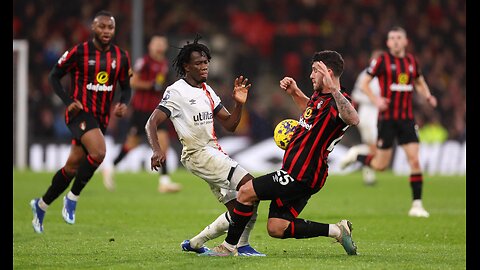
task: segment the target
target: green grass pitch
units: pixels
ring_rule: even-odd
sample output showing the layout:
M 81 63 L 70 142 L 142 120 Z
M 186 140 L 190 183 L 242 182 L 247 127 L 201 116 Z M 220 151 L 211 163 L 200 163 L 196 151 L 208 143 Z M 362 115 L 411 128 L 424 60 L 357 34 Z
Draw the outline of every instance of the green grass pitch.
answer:
M 182 191 L 174 194 L 161 194 L 157 192 L 158 176 L 151 172 L 130 173 L 117 173 L 116 178 L 117 189 L 109 193 L 103 186 L 100 173 L 96 173 L 82 193 L 77 206 L 76 224 L 70 225 L 64 222 L 61 215 L 63 193 L 49 208 L 44 219 L 44 235 L 35 234 L 31 225 L 32 215 L 29 202 L 32 198 L 42 196 L 51 181 L 52 173 L 38 173 L 14 170 L 13 189 L 13 269 L 20 269 L 360 269 L 466 269 L 466 176 L 424 176 L 424 206 L 430 213 L 430 218 L 414 218 L 406 216 L 412 200 L 407 176 L 397 176 L 389 172 L 377 173 L 377 186 L 368 187 L 363 184 L 360 172 L 344 175 L 330 175 L 322 190 L 313 196 L 299 217 L 325 223 L 335 223 L 347 217 L 353 224 L 353 238 L 358 247 L 359 256 L 348 256 L 340 245 L 331 238 L 321 237 L 306 239 L 276 239 L 269 237 L 266 231 L 266 225 L 269 201 L 260 203 L 258 220 L 251 236 L 251 244 L 260 251 L 266 253 L 268 257 L 230 257 L 224 258 L 202 257 L 181 250 L 180 243 L 196 234 L 226 209 L 215 200 L 206 183 L 181 168 L 172 173 L 172 178 L 183 185 Z M 224 240 L 223 236 L 206 243 L 210 248 Z

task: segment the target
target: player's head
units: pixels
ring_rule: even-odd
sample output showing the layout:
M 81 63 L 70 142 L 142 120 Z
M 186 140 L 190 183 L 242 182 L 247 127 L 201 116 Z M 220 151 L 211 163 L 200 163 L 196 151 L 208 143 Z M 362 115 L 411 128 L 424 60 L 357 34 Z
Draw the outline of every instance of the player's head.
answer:
M 343 58 L 338 52 L 329 50 L 322 50 L 324 51 L 316 52 L 314 54 L 311 63 L 313 64 L 314 62 L 321 61 L 325 64 L 328 69 L 331 69 L 335 77 L 339 77 L 342 75 L 343 71 L 344 62 Z
M 408 43 L 407 34 L 404 28 L 398 26 L 394 26 L 388 31 L 386 44 L 390 51 L 393 55 L 398 55 L 404 53 L 406 47 L 407 47 Z
M 180 50 L 177 56 L 173 61 L 173 64 L 176 70 L 177 74 L 181 77 L 185 76 L 189 77 L 197 82 L 205 82 L 208 76 L 208 67 L 211 56 L 209 48 L 205 45 L 197 42 L 201 38 L 198 34 L 192 43 L 187 42 Z
M 320 61 L 324 63 L 328 70 L 331 70 L 335 78 L 339 79 L 343 72 L 344 61 L 342 56 L 338 52 L 329 50 L 324 50 L 319 52 L 315 52 L 313 56 L 311 61 L 312 67 L 312 72 L 310 76 L 312 80 L 313 86 L 315 91 L 321 90 L 323 87 L 323 78 L 320 73 L 315 71 L 314 64 L 316 62 L 320 62 Z
M 115 20 L 112 14 L 108 11 L 102 10 L 95 15 L 91 26 L 91 29 L 94 35 L 94 39 L 97 43 L 103 47 L 105 47 L 109 45 L 114 35 L 115 31 Z
M 149 54 L 153 59 L 158 60 L 162 60 L 165 56 L 165 54 L 168 48 L 168 41 L 166 37 L 161 35 L 155 35 L 151 37 L 148 47 Z

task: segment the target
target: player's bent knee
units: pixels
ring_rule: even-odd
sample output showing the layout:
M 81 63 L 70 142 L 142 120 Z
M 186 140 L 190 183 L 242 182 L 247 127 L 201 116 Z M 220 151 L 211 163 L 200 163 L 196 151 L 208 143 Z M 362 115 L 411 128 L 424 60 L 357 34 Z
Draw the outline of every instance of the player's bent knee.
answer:
M 237 200 L 241 203 L 251 205 L 256 202 L 256 198 L 255 193 L 252 186 L 251 181 L 246 184 L 241 186 L 237 194 Z
M 386 162 L 378 162 L 374 164 L 372 162 L 371 166 L 372 168 L 378 171 L 383 171 L 387 169 L 389 164 Z
M 67 176 L 72 177 L 76 175 L 78 168 L 78 166 L 71 166 L 65 165 L 63 169 L 64 169 L 64 174 Z
M 96 163 L 101 164 L 103 161 L 105 157 L 106 153 L 105 151 L 97 151 L 99 152 L 91 153 L 89 155 Z
M 269 236 L 270 236 L 274 238 L 283 238 L 285 228 L 275 225 L 269 224 L 267 225 L 267 229 Z
M 267 231 L 269 235 L 270 236 L 274 238 L 284 238 L 285 231 L 288 227 L 290 223 L 290 221 L 278 218 L 269 218 L 267 222 Z

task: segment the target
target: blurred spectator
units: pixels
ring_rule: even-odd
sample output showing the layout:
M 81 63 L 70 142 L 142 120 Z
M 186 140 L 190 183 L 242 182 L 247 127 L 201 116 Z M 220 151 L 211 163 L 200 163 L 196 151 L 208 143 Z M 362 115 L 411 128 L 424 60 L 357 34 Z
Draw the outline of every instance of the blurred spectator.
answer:
M 249 112 L 247 127 L 242 127 L 242 134 L 248 134 L 256 139 L 263 138 L 268 132 L 257 130 L 261 122 L 268 121 L 271 127 L 283 117 L 295 118 L 296 114 L 290 114 L 290 100 L 274 95 L 279 91 L 278 82 L 283 76 L 293 76 L 302 89 L 311 89 L 309 77 L 302 76 L 310 67 L 301 64 L 315 51 L 330 49 L 340 52 L 344 58 L 346 67 L 340 83 L 348 90 L 352 90 L 356 77 L 364 67 L 365 59 L 373 49 L 385 49 L 384 35 L 392 25 L 403 25 L 409 34 L 409 50 L 417 55 L 431 90 L 439 99 L 438 111 L 440 124 L 448 130 L 448 139 L 465 141 L 466 118 L 466 1 L 441 0 L 437 1 L 398 1 L 376 0 L 349 1 L 345 0 L 331 1 L 307 0 L 289 1 L 285 0 L 241 1 L 229 1 L 213 0 L 201 4 L 197 1 L 144 0 L 144 36 L 148 37 L 157 32 L 166 33 L 173 46 L 185 38 L 192 38 L 198 31 L 207 42 L 211 42 L 215 59 L 221 66 L 211 67 L 223 78 L 234 78 L 239 74 L 244 74 L 252 81 L 253 85 L 247 108 Z M 46 108 L 33 104 L 41 99 L 51 99 L 51 88 L 42 82 L 43 71 L 50 70 L 61 52 L 87 37 L 90 19 L 99 9 L 106 9 L 122 15 L 117 18 L 117 28 L 121 30 L 116 37 L 116 43 L 130 51 L 132 27 L 131 0 L 112 1 L 102 0 L 71 1 L 23 0 L 16 0 L 13 4 L 13 38 L 29 40 L 29 77 L 30 117 L 31 141 L 49 135 L 49 121 L 45 121 L 49 113 L 40 111 L 50 109 L 54 116 L 58 114 L 54 106 Z M 110 127 L 112 134 L 119 134 L 124 122 Z M 425 107 L 420 103 L 415 103 L 417 113 Z M 255 126 L 255 131 L 249 130 L 249 126 Z M 232 82 L 221 82 L 227 86 Z M 37 126 L 44 124 L 43 130 Z M 274 114 L 283 112 L 280 117 Z M 226 94 L 232 89 L 226 88 Z

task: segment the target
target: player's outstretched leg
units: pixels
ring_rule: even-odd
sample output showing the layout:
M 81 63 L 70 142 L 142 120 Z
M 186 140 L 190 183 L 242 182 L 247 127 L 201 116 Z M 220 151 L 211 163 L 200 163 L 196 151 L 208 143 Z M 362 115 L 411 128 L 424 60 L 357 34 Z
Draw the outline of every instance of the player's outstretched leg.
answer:
M 235 256 L 239 256 L 237 248 L 233 247 L 232 249 L 227 248 L 224 243 L 219 245 L 203 253 L 197 255 L 200 256 L 209 256 L 218 257 Z
M 369 149 L 367 145 L 363 144 L 359 145 L 357 145 L 350 148 L 347 152 L 347 153 L 344 157 L 340 162 L 340 168 L 343 170 L 347 168 L 349 166 L 357 161 L 357 156 L 360 154 L 367 154 L 369 153 Z
M 413 200 L 411 209 L 409 210 L 408 215 L 412 217 L 423 217 L 427 218 L 429 217 L 429 213 L 425 210 L 420 199 L 415 199 L 417 200 Z
M 336 239 L 343 247 L 349 256 L 350 255 L 357 255 L 357 249 L 356 245 L 351 236 L 352 228 L 352 224 L 350 221 L 346 220 L 342 220 L 339 222 L 335 224 L 339 227 L 341 233 L 340 234 Z
M 188 251 L 199 253 L 203 253 L 209 250 L 209 248 L 203 245 L 201 247 L 197 248 L 193 248 L 190 243 L 190 240 L 187 239 L 182 242 L 180 246 L 181 246 L 182 250 L 185 251 L 190 252 Z
M 75 222 L 75 212 L 77 203 L 78 202 L 67 197 L 69 196 L 67 194 L 63 199 L 64 205 L 63 203 L 62 215 L 66 223 L 70 224 L 74 224 Z
M 33 199 L 30 201 L 30 205 L 33 213 L 33 217 L 32 224 L 33 228 L 36 233 L 43 233 L 43 221 L 45 213 L 45 211 L 40 208 L 38 204 L 39 200 L 39 198 L 35 198 L 37 199 Z

